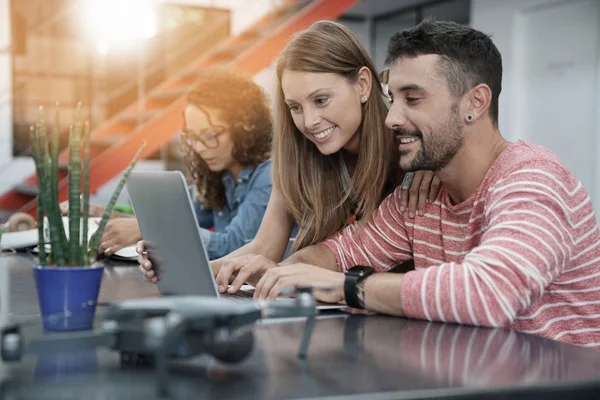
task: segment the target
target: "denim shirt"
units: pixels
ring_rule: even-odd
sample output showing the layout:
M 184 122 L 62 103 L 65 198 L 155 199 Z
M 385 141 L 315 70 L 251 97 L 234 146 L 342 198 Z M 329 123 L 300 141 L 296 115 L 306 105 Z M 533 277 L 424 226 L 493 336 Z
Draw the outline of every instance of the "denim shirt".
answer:
M 201 237 L 210 259 L 220 258 L 241 247 L 254 238 L 260 225 L 268 203 L 272 188 L 271 179 L 271 159 L 269 159 L 255 167 L 245 167 L 240 173 L 236 183 L 231 175 L 227 173 L 223 177 L 223 182 L 225 187 L 226 203 L 222 210 L 206 210 L 200 204 L 195 203 L 196 216 L 201 230 Z M 212 227 L 216 228 L 214 232 L 207 230 Z

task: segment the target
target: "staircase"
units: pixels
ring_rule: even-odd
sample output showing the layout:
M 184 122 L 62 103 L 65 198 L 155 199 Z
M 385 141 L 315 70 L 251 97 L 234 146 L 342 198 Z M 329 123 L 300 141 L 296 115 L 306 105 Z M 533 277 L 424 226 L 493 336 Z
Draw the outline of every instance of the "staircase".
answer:
M 142 144 L 147 143 L 141 158 L 150 156 L 178 134 L 181 126 L 182 113 L 185 106 L 185 95 L 191 88 L 196 76 L 195 71 L 207 66 L 217 64 L 232 64 L 249 74 L 254 75 L 271 65 L 293 34 L 308 27 L 316 21 L 326 19 L 335 20 L 358 0 L 305 0 L 303 1 L 289 1 L 287 5 L 263 17 L 247 30 L 237 36 L 229 38 L 208 53 L 195 60 L 179 74 L 157 86 L 145 96 L 143 109 L 139 108 L 137 103 L 131 104 L 105 122 L 92 132 L 90 144 L 90 192 L 93 193 L 124 170 Z M 35 217 L 37 200 L 37 178 L 33 176 L 0 197 L 0 210 L 26 212 Z M 66 200 L 68 191 L 67 169 L 63 167 L 59 173 L 59 200 Z M 68 152 L 63 151 L 59 158 L 65 165 L 68 160 Z

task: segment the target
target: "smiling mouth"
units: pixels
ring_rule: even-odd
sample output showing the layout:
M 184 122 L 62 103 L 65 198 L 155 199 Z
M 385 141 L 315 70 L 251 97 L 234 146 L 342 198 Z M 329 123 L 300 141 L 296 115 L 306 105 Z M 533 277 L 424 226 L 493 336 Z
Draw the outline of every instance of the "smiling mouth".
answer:
M 400 137 L 399 140 L 400 144 L 407 144 L 418 141 L 419 139 L 416 137 Z
M 323 140 L 329 137 L 335 128 L 335 125 L 334 125 L 317 134 L 313 134 L 313 137 L 318 140 Z

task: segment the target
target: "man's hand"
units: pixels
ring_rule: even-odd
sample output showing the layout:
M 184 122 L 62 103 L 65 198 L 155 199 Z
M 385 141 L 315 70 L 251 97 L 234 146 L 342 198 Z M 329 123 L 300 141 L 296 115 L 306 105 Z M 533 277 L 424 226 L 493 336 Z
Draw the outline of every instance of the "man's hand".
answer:
M 414 218 L 417 214 L 423 217 L 425 210 L 425 204 L 433 202 L 437 196 L 440 189 L 440 180 L 434 174 L 432 171 L 416 171 L 411 183 L 405 182 L 402 183 L 401 192 L 401 212 L 408 208 L 408 214 L 409 218 Z
M 248 283 L 255 285 L 267 270 L 278 266 L 275 262 L 261 255 L 246 255 L 230 258 L 226 258 L 222 259 L 222 263 L 216 278 L 216 282 L 219 292 L 224 293 L 227 289 L 231 281 L 231 287 L 228 293 L 234 293 L 238 291 L 243 284 Z
M 255 287 L 254 299 L 274 299 L 279 296 L 282 289 L 288 287 L 292 288 L 300 286 L 311 287 L 314 289 L 313 294 L 317 300 L 330 303 L 337 303 L 345 300 L 343 286 L 344 288 L 344 274 L 339 272 L 332 271 L 312 265 L 299 263 L 301 264 L 292 264 L 275 268 L 271 268 L 265 271 L 262 277 Z
M 108 221 L 102 236 L 98 250 L 99 255 L 103 253 L 107 256 L 111 255 L 123 248 L 134 244 L 141 239 L 141 233 L 135 218 L 116 218 Z

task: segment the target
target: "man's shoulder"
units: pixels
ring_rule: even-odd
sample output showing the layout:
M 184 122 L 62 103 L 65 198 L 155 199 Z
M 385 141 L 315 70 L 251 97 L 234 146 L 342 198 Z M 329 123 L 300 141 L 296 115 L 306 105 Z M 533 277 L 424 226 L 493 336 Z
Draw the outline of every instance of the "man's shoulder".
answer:
M 511 201 L 503 204 L 514 204 L 518 200 L 526 203 L 534 201 L 565 205 L 577 209 L 580 204 L 588 204 L 582 208 L 582 212 L 588 212 L 592 206 L 589 200 L 589 194 L 581 182 L 559 159 L 553 152 L 542 146 L 520 141 L 512 145 L 508 153 L 504 154 L 504 159 L 500 160 L 500 165 L 494 165 L 496 169 L 488 174 L 482 191 L 485 195 L 485 204 L 497 204 L 508 196 L 514 197 Z
M 519 140 L 508 147 L 498 158 L 490 170 L 488 184 L 492 186 L 501 182 L 516 181 L 526 180 L 527 181 L 547 180 L 565 183 L 568 186 L 576 186 L 579 182 L 576 176 L 564 165 L 556 154 L 546 147 L 525 141 Z

